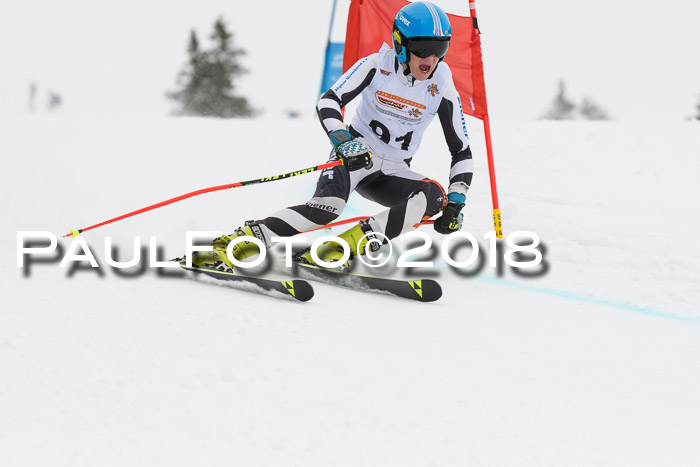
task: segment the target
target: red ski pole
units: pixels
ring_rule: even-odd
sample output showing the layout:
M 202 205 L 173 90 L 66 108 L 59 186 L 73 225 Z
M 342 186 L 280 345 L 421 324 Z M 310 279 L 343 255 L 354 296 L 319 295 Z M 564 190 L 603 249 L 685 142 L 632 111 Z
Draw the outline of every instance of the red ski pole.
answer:
M 275 181 L 309 173 L 340 165 L 342 165 L 342 160 L 339 160 L 323 164 L 274 176 L 222 185 L 203 189 L 192 192 L 151 205 L 105 221 L 85 228 L 72 230 L 63 237 L 75 237 L 83 232 L 152 210 L 189 198 L 206 193 L 227 189 Z

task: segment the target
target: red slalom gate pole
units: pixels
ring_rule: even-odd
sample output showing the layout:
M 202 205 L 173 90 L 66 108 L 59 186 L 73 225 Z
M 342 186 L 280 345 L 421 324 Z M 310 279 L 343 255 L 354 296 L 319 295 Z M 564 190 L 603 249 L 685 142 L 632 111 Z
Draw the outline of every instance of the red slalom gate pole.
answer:
M 493 159 L 493 153 L 488 116 L 485 116 L 483 121 L 485 134 L 490 181 L 492 198 L 494 227 L 497 238 L 503 238 L 502 224 L 497 192 L 495 176 L 495 169 Z
M 489 172 L 492 199 L 494 228 L 496 233 L 497 238 L 503 238 L 501 215 L 499 206 L 496 183 L 492 144 L 488 113 L 487 111 L 483 121 L 486 144 L 488 166 Z M 478 26 L 478 22 L 476 13 L 475 0 L 469 0 L 470 16 L 472 17 L 473 27 L 476 34 L 481 34 Z
M 340 165 L 342 165 L 342 160 L 335 161 L 315 166 L 270 177 L 255 179 L 207 188 L 195 191 L 148 206 L 85 228 L 72 230 L 63 237 L 75 237 L 81 233 L 90 230 L 130 217 L 149 211 L 189 198 L 206 193 L 227 189 L 263 183 L 275 181 L 309 173 Z

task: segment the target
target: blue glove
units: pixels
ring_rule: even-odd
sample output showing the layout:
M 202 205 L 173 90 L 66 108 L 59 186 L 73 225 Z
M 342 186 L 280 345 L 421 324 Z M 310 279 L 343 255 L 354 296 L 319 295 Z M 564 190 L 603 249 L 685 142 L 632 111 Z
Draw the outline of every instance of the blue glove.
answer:
M 363 168 L 368 169 L 372 167 L 372 155 L 369 149 L 365 144 L 358 140 L 354 140 L 352 136 L 348 130 L 344 128 L 340 128 L 330 132 L 329 137 L 335 149 L 336 153 L 343 161 L 343 163 L 349 171 L 354 171 Z
M 448 234 L 460 230 L 462 226 L 463 216 L 460 212 L 464 205 L 466 198 L 464 194 L 456 192 L 451 192 L 448 196 L 448 201 L 447 205 L 443 210 L 442 215 L 436 219 L 433 225 L 436 231 L 442 234 Z

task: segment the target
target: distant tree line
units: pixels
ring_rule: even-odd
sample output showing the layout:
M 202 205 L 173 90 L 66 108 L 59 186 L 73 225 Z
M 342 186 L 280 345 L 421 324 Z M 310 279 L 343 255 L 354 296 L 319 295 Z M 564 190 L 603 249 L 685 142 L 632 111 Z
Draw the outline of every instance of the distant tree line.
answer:
M 228 29 L 221 17 L 214 24 L 213 32 L 210 36 L 212 47 L 203 50 L 195 30 L 191 31 L 187 50 L 188 60 L 179 73 L 177 80 L 177 90 L 166 93 L 167 97 L 177 103 L 178 107 L 173 114 L 187 116 L 203 116 L 224 118 L 243 117 L 252 117 L 255 113 L 245 97 L 237 96 L 234 92 L 235 88 L 234 81 L 247 72 L 239 63 L 240 56 L 244 55 L 245 51 L 234 46 L 233 35 Z
M 575 104 L 566 94 L 566 86 L 564 80 L 559 80 L 558 85 L 558 90 L 548 110 L 543 114 L 542 119 L 551 120 L 572 120 L 576 119 L 597 120 L 609 120 L 609 115 L 600 106 L 588 97 L 584 97 L 579 105 Z
M 47 106 L 47 110 L 53 111 L 60 107 L 63 101 L 61 95 L 49 89 L 47 92 L 48 101 Z M 30 112 L 37 112 L 37 106 L 36 99 L 38 95 L 38 85 L 33 81 L 29 83 L 29 99 L 28 106 Z

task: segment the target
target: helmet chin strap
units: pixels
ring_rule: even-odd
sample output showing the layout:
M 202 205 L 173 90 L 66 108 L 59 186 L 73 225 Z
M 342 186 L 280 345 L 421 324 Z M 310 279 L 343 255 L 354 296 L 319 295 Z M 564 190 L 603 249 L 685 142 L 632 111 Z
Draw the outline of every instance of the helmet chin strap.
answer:
M 399 70 L 399 66 L 402 70 L 403 74 L 407 79 L 411 86 L 412 86 L 415 81 L 416 81 L 415 77 L 411 74 L 409 65 L 408 64 L 408 57 L 406 62 L 402 63 L 401 64 L 395 56 L 395 70 L 398 74 Z

